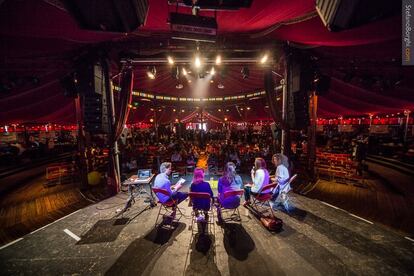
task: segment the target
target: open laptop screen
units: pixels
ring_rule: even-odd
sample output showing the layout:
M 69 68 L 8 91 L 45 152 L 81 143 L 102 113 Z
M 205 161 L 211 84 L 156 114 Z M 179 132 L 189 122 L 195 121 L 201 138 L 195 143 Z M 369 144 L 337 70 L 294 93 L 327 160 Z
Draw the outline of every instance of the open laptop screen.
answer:
M 150 177 L 151 175 L 151 170 L 149 169 L 142 169 L 138 170 L 138 171 L 137 175 L 139 179 L 145 179 Z

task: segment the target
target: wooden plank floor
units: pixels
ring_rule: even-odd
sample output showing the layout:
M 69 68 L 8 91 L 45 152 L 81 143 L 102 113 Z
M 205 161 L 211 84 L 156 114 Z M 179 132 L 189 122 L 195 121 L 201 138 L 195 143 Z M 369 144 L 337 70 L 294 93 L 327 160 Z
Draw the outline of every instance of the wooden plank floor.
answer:
M 401 231 L 410 235 L 414 235 L 414 223 L 412 219 L 414 216 L 414 200 L 411 195 L 398 193 L 390 189 L 379 180 L 371 179 L 368 184 L 368 188 L 349 185 L 323 180 L 319 180 L 314 189 L 305 195 L 309 197 L 314 198 L 324 201 L 369 220 L 377 222 Z M 397 171 L 393 181 L 400 181 Z
M 46 181 L 44 176 L 33 179 L 25 185 L 18 188 L 1 197 L 0 200 L 0 244 L 5 244 L 30 232 L 56 220 L 57 219 L 75 211 L 88 205 L 90 203 L 81 196 L 75 184 L 58 185 L 53 187 L 46 187 L 42 184 Z

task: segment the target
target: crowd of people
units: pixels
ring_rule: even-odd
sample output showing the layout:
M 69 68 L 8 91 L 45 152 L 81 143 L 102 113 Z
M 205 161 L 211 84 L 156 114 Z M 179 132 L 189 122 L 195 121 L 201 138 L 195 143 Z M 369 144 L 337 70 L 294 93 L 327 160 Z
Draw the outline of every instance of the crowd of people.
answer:
M 19 165 L 23 163 L 29 163 L 43 158 L 47 158 L 61 153 L 70 152 L 76 149 L 77 142 L 76 137 L 69 132 L 61 131 L 63 132 L 56 132 L 56 137 L 48 137 L 40 138 L 36 135 L 20 133 L 16 136 L 16 140 L 5 143 L 0 143 L 0 166 L 8 166 Z
M 122 138 L 121 153 L 123 171 L 130 171 L 143 166 L 149 165 L 156 170 L 163 161 L 170 161 L 174 163 L 182 163 L 195 166 L 201 154 L 208 156 L 208 166 L 211 171 L 223 168 L 225 163 L 230 161 L 236 164 L 237 170 L 241 170 L 246 169 L 246 165 L 251 163 L 258 156 L 270 161 L 271 156 L 275 151 L 273 145 L 273 138 L 269 127 L 264 127 L 259 131 L 250 128 L 243 130 L 232 129 L 216 130 L 210 130 L 206 132 L 198 130 L 183 130 L 180 134 L 168 131 L 164 131 L 158 138 L 154 135 L 154 131 L 138 131 L 132 130 Z M 148 160 L 152 161 L 152 164 L 148 164 Z

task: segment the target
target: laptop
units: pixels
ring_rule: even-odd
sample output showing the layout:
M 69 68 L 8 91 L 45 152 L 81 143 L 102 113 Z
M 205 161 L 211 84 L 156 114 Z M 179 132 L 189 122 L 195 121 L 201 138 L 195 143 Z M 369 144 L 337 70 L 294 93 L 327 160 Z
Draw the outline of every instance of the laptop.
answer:
M 137 175 L 139 180 L 140 178 L 141 180 L 149 178 L 151 175 L 151 169 L 139 169 Z

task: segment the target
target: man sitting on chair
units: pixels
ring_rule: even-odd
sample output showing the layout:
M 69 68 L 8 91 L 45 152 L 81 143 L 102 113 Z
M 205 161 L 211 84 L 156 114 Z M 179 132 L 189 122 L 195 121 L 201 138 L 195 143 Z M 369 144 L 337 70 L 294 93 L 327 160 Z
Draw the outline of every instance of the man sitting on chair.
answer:
M 172 169 L 172 164 L 169 162 L 165 162 L 160 165 L 160 174 L 157 175 L 154 182 L 154 188 L 164 189 L 170 193 L 170 196 L 169 196 L 159 193 L 156 194 L 160 202 L 164 203 L 170 200 L 170 198 L 171 198 L 178 201 L 178 203 L 182 202 L 183 201 L 188 197 L 188 193 L 178 192 L 178 191 L 181 187 L 182 182 L 181 184 L 179 181 L 176 185 L 171 185 L 171 182 L 168 177 L 171 173 Z

